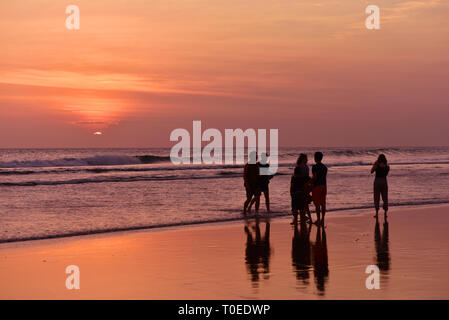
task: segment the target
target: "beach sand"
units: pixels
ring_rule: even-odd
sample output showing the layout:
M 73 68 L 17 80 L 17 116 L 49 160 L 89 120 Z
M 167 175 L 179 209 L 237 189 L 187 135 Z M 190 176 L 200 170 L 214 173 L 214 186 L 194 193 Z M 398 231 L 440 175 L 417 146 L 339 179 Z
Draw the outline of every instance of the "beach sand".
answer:
M 381 213 L 377 230 L 371 210 L 355 210 L 343 215 L 330 212 L 327 217 L 325 232 L 317 240 L 317 227 L 313 226 L 309 235 L 308 228 L 302 228 L 295 234 L 289 217 L 271 219 L 269 226 L 269 237 L 265 238 L 266 218 L 259 219 L 260 236 L 256 236 L 257 228 L 255 220 L 136 231 L 0 244 L 0 299 L 300 299 L 449 299 L 449 278 L 447 274 L 449 265 L 449 205 L 415 207 L 391 208 L 386 226 Z M 368 290 L 364 284 L 368 276 L 365 272 L 368 265 L 378 265 L 380 269 L 380 289 Z M 65 285 L 68 276 L 65 272 L 68 265 L 77 265 L 80 269 L 80 290 L 68 290 Z

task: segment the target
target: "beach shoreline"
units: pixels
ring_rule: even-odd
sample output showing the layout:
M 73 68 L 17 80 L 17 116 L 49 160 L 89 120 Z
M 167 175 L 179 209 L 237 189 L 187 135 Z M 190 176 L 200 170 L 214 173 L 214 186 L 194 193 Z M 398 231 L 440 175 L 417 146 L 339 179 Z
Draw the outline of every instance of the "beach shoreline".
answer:
M 233 217 L 228 219 L 218 220 L 195 221 L 189 222 L 160 225 L 138 226 L 122 228 L 80 232 L 64 234 L 54 235 L 7 239 L 0 240 L 0 246 L 5 244 L 30 242 L 52 240 L 64 240 L 73 238 L 105 235 L 114 234 L 121 234 L 131 232 L 145 232 L 152 231 L 157 232 L 171 230 L 175 230 L 194 227 L 204 227 L 216 225 L 238 223 L 250 219 L 260 218 L 263 219 L 281 219 L 292 218 L 291 213 L 272 211 L 268 214 L 263 207 L 257 216 L 254 211 L 245 216 L 242 214 L 238 217 Z M 373 210 L 370 206 L 362 206 L 364 207 L 345 208 L 331 209 L 327 211 L 326 217 L 332 219 L 340 217 L 353 216 L 357 216 L 367 214 Z M 412 204 L 390 205 L 390 211 L 393 207 L 395 211 L 418 207 L 428 207 L 449 206 L 449 202 L 435 203 Z M 310 212 L 315 216 L 315 211 L 310 204 Z M 384 211 L 380 210 L 381 214 Z
M 253 216 L 243 220 L 97 234 L 63 238 L 4 243 L 0 244 L 0 298 L 5 299 L 378 299 L 447 299 L 449 284 L 445 279 L 438 280 L 438 275 L 445 272 L 449 261 L 449 251 L 445 245 L 448 239 L 446 230 L 449 225 L 448 204 L 411 207 L 392 207 L 389 215 L 385 242 L 385 226 L 382 212 L 377 228 L 371 210 L 367 209 L 336 215 L 330 213 L 326 216 L 325 241 L 318 239 L 317 227 L 313 226 L 305 244 L 302 237 L 296 237 L 288 215 L 269 219 L 269 237 L 264 236 L 267 230 L 266 216 L 262 214 L 257 225 Z M 381 290 L 368 290 L 365 286 L 365 267 L 371 264 L 380 266 Z M 65 287 L 66 269 L 68 265 L 76 265 L 80 267 L 81 290 L 69 290 Z M 300 246 L 307 245 L 301 250 L 295 249 L 295 240 Z M 253 234 L 250 242 L 248 231 Z M 380 236 L 376 241 L 377 229 Z

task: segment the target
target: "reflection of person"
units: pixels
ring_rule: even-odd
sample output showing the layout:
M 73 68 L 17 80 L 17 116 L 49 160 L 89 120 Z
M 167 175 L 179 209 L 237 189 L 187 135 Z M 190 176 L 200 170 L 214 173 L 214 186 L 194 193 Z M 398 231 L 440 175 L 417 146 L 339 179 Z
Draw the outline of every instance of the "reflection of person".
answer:
M 312 195 L 313 202 L 316 208 L 317 219 L 316 224 L 320 224 L 324 225 L 324 219 L 326 211 L 326 205 L 327 183 L 326 179 L 327 173 L 327 168 L 322 162 L 323 157 L 323 153 L 319 152 L 315 152 L 314 159 L 316 164 L 312 166 L 312 171 L 313 175 L 312 180 L 313 184 Z M 320 219 L 320 212 L 322 217 Z
M 389 242 L 389 232 L 388 223 L 386 218 L 383 225 L 383 231 L 381 234 L 380 228 L 379 221 L 376 216 L 376 221 L 374 233 L 375 237 L 376 259 L 379 270 L 385 272 L 390 269 L 390 265 Z
M 269 273 L 269 264 L 271 252 L 270 245 L 270 225 L 269 220 L 265 221 L 265 234 L 262 236 L 260 228 L 260 222 L 258 218 L 255 221 L 254 225 L 251 226 L 248 221 L 244 228 L 247 238 L 245 255 L 246 257 L 246 264 L 254 286 L 258 284 L 260 272 L 264 274 L 268 277 Z
M 300 154 L 300 156 L 298 157 L 295 169 L 291 179 L 291 185 L 290 189 L 292 210 L 293 220 L 292 224 L 297 224 L 298 210 L 302 221 L 306 219 L 305 215 L 307 214 L 310 222 L 312 221 L 309 209 L 309 203 L 311 202 L 310 195 L 310 183 L 309 168 L 307 164 L 308 159 L 306 154 Z
M 273 175 L 267 175 L 259 174 L 258 182 L 258 186 L 260 191 L 264 195 L 267 212 L 270 212 L 269 185 L 270 181 L 273 177 Z M 260 168 L 269 168 L 268 160 L 267 156 L 269 156 L 265 153 L 261 153 L 261 161 L 257 162 L 260 172 Z M 256 212 L 258 212 L 260 204 L 260 196 L 258 197 L 253 197 L 249 206 L 249 207 L 248 211 L 252 210 L 251 209 L 252 204 L 255 203 L 255 208 Z
M 244 170 L 243 179 L 244 177 L 244 184 L 246 191 L 246 200 L 244 204 L 243 214 L 246 214 L 248 208 L 249 212 L 251 207 L 247 208 L 253 198 L 257 199 L 254 201 L 259 201 L 260 196 L 259 179 L 260 174 L 259 173 L 259 167 L 257 163 L 256 164 L 257 158 L 257 153 L 252 151 L 249 155 L 249 159 L 247 164 L 245 165 Z M 258 207 L 256 207 L 256 212 L 258 211 Z
M 325 285 L 327 281 L 329 273 L 328 266 L 328 260 L 327 243 L 325 229 L 318 224 L 317 230 L 316 241 L 312 246 L 313 258 L 313 262 L 315 281 L 318 290 L 320 295 L 323 295 L 325 290 Z
M 309 275 L 309 271 L 311 268 L 311 261 L 310 238 L 309 238 L 312 225 L 308 230 L 304 222 L 300 224 L 299 231 L 297 223 L 294 227 L 294 234 L 292 240 L 292 263 L 297 280 L 302 280 L 303 284 L 308 284 Z
M 379 216 L 378 215 L 380 199 L 380 196 L 382 196 L 383 206 L 385 216 L 387 215 L 388 207 L 388 191 L 387 176 L 389 172 L 390 168 L 387 162 L 387 160 L 384 154 L 380 154 L 377 160 L 372 167 L 371 173 L 375 173 L 375 177 L 373 189 L 374 195 L 374 202 L 376 213 L 375 217 Z

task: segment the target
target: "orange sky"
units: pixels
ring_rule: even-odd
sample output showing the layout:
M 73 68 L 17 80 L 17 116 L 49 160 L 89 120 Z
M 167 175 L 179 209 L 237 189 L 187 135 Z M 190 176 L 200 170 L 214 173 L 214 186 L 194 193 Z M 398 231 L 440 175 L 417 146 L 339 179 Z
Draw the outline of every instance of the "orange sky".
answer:
M 449 107 L 449 2 L 444 0 L 375 0 L 259 1 L 215 0 L 84 0 L 80 1 L 38 0 L 32 1 L 16 0 L 0 2 L 0 147 L 134 147 L 171 146 L 169 135 L 173 129 L 181 127 L 191 130 L 192 120 L 202 120 L 205 127 L 226 128 L 278 128 L 281 145 L 349 146 L 354 145 L 447 145 Z M 70 31 L 65 28 L 65 7 L 70 4 L 78 4 L 81 14 L 81 30 Z M 381 29 L 376 31 L 365 29 L 365 7 L 374 3 L 381 8 Z M 101 130 L 103 135 L 92 135 Z

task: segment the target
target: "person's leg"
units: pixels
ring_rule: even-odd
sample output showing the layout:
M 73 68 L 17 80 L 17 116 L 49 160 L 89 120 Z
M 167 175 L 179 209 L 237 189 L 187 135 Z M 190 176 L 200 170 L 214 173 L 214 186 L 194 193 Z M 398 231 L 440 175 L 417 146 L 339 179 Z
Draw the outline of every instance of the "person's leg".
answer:
M 315 205 L 316 211 L 317 219 L 315 223 L 318 224 L 319 224 L 321 220 L 320 215 L 320 205 Z
M 300 221 L 306 221 L 305 214 L 306 216 L 306 210 L 304 194 L 300 193 L 302 194 L 299 194 L 299 202 L 298 200 L 299 205 L 299 209 Z
M 321 206 L 321 210 L 322 216 L 321 223 L 324 227 L 324 222 L 326 210 L 326 204 L 325 203 Z
M 248 210 L 248 204 L 249 206 L 251 202 L 253 197 L 253 192 L 248 188 L 246 188 L 246 196 L 247 198 L 244 204 L 243 214 L 246 214 Z M 250 206 L 249 208 L 249 212 L 251 210 Z
M 260 195 L 256 198 L 255 205 L 255 212 L 257 213 L 259 212 L 260 204 Z
M 243 213 L 246 214 L 248 206 L 250 203 L 252 199 L 249 197 L 248 196 L 245 202 L 244 201 L 244 206 Z M 249 209 L 250 211 L 250 208 Z
M 248 212 L 251 212 L 252 205 L 257 201 L 256 196 L 253 196 L 250 203 L 248 208 Z
M 314 187 L 312 190 L 312 201 L 315 207 L 316 217 L 317 215 L 317 220 L 314 222 L 316 223 L 320 221 L 320 211 L 318 199 L 318 191 L 317 187 Z
M 265 201 L 267 212 L 270 212 L 270 204 L 269 193 L 269 189 L 263 191 L 265 199 Z
M 324 186 L 323 191 L 322 200 L 322 204 L 321 208 L 322 218 L 321 222 L 324 227 L 324 222 L 326 211 L 326 204 L 327 190 L 327 186 Z
M 298 211 L 296 210 L 292 210 L 293 219 L 291 223 L 293 225 L 297 225 L 298 219 Z
M 255 201 L 255 213 L 257 214 L 259 212 L 260 200 L 260 193 L 258 193 L 254 195 Z
M 304 218 L 306 218 L 309 223 L 313 223 L 313 219 L 312 219 L 310 211 L 309 206 L 308 204 L 305 205 L 304 214 Z M 305 216 L 306 214 L 307 216 L 307 217 Z
M 300 221 L 301 222 L 305 221 L 305 211 L 304 209 L 300 209 L 299 211 L 299 215 Z
M 375 180 L 374 183 L 373 193 L 374 197 L 374 204 L 376 212 L 376 218 L 378 215 L 379 208 L 380 196 L 380 190 L 378 181 Z
M 385 217 L 387 215 L 388 207 L 388 186 L 386 180 L 384 184 L 382 187 L 381 193 L 383 204 L 383 208 L 385 213 Z
M 295 192 L 291 192 L 291 203 L 293 219 L 292 224 L 297 224 L 298 220 L 299 208 L 299 203 L 298 194 Z

